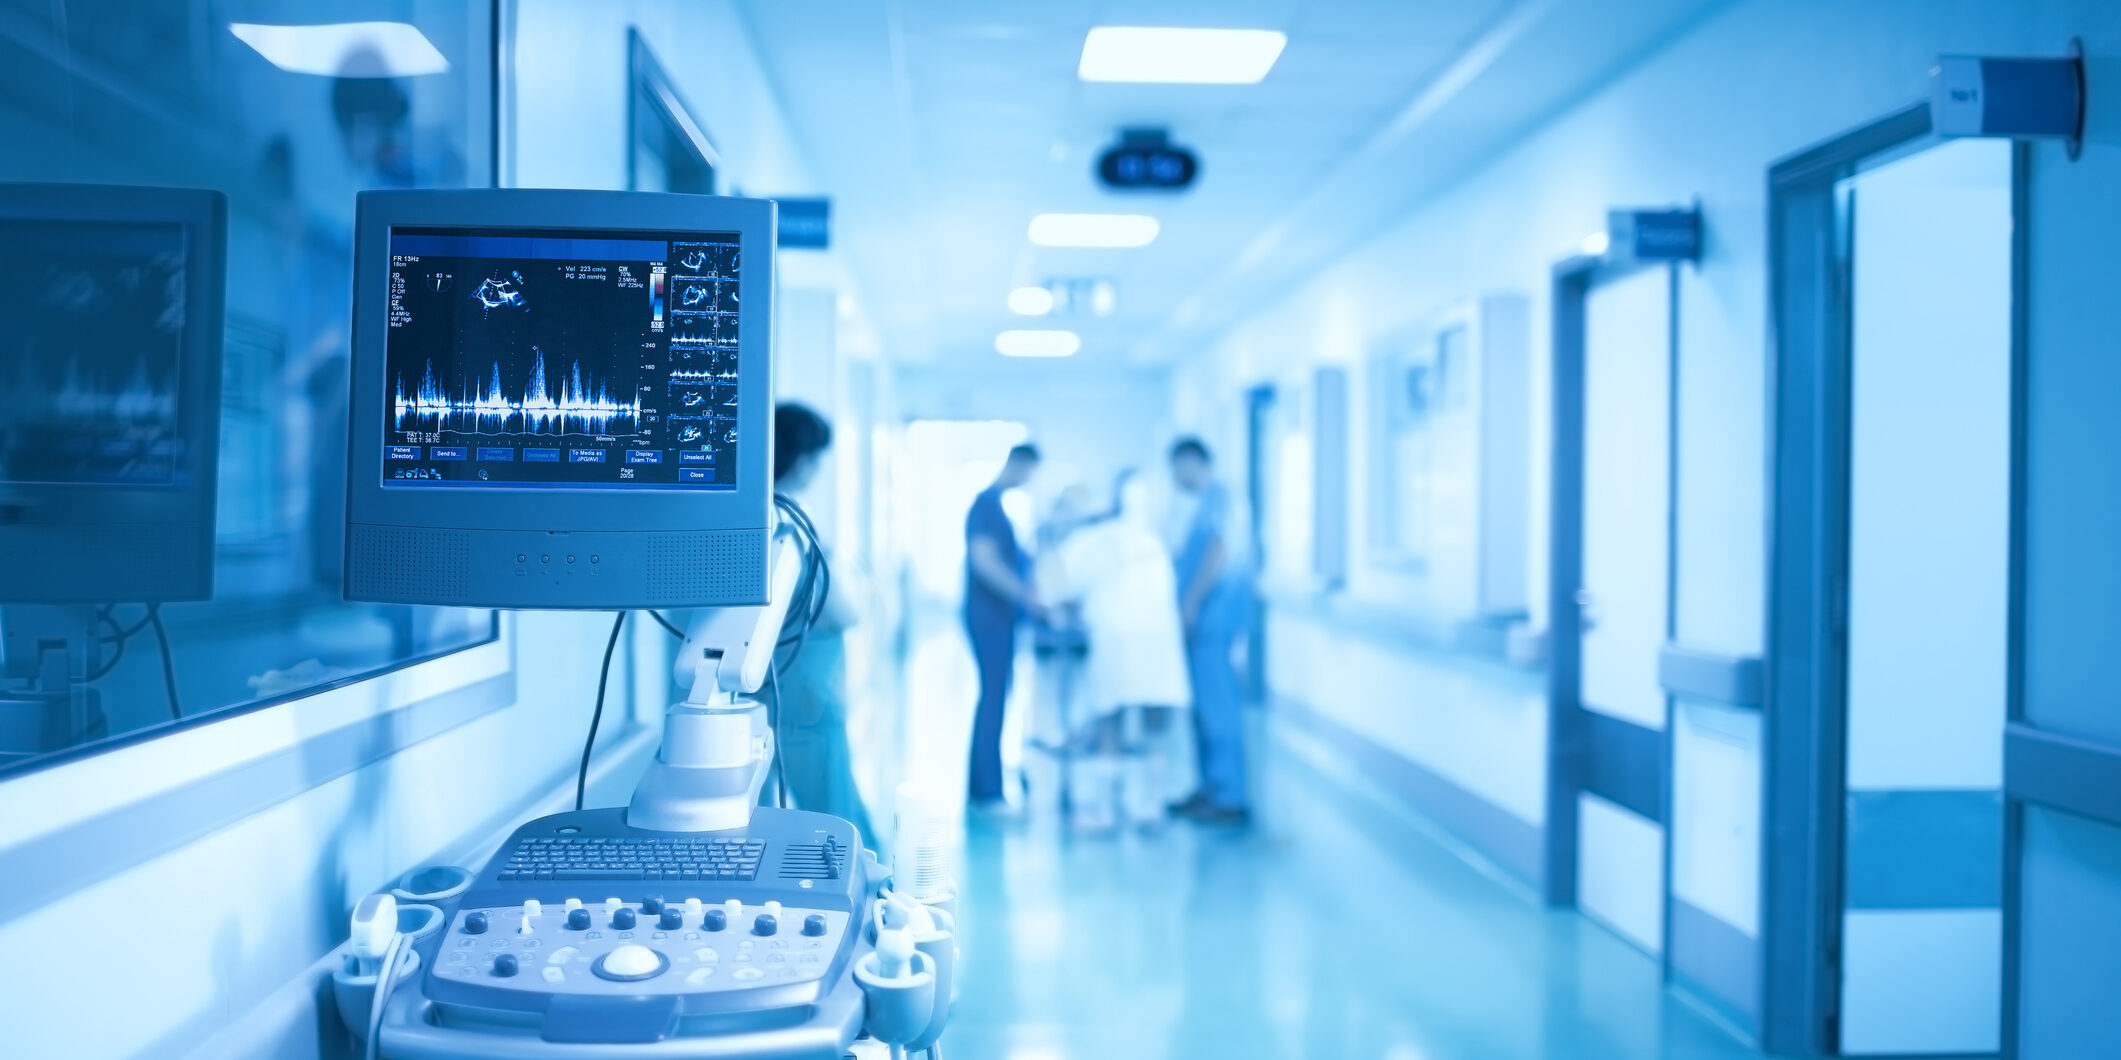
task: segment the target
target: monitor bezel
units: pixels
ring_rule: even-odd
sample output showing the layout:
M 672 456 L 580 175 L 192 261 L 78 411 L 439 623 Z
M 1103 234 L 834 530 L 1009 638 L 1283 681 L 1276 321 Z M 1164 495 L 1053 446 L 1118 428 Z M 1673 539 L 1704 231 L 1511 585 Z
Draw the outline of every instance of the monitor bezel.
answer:
M 358 194 L 349 419 L 348 518 L 351 523 L 419 528 L 561 532 L 763 530 L 770 526 L 772 446 L 769 413 L 772 394 L 775 204 L 769 200 L 662 193 L 501 189 L 434 191 L 371 191 Z M 738 444 L 736 488 L 716 490 L 689 486 L 582 487 L 485 485 L 394 490 L 383 485 L 384 427 L 390 233 L 394 228 L 580 231 L 586 233 L 736 233 L 746 263 L 764 260 L 766 269 L 745 268 L 739 316 Z

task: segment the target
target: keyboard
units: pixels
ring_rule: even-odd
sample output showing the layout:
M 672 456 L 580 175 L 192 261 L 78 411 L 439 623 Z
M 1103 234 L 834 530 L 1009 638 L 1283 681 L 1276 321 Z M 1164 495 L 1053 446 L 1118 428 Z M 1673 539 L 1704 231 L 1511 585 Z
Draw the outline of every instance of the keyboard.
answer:
M 509 853 L 496 878 L 500 881 L 670 880 L 675 881 L 754 881 L 767 841 L 740 837 L 676 836 L 670 838 L 629 836 L 609 837 L 562 837 L 522 838 Z

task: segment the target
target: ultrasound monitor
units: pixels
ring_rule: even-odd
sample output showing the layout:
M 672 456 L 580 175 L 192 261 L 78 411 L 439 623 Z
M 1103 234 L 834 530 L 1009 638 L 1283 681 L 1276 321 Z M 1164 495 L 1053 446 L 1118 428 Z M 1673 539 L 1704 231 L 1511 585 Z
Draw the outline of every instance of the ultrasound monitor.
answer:
M 349 599 L 449 605 L 536 608 L 700 607 L 764 603 L 771 514 L 771 342 L 775 208 L 770 201 L 694 195 L 512 189 L 366 192 L 358 196 L 345 589 Z
M 0 557 L 0 604 L 91 604 L 201 600 L 212 596 L 227 200 L 218 191 L 127 186 L 0 184 Z

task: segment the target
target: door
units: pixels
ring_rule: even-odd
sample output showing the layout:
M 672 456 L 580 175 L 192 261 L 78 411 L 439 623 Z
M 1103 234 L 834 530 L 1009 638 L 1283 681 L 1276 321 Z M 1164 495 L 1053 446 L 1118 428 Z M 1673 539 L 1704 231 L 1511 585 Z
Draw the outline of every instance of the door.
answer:
M 2008 694 L 2011 468 L 2012 147 L 2003 140 L 1950 142 L 1865 172 L 1840 183 L 1849 286 L 1844 855 L 1842 861 L 1841 1052 L 1850 1055 L 1988 1053 L 1998 1049 L 2001 1002 L 2002 737 Z
M 1577 796 L 1577 901 L 1581 910 L 1653 954 L 1664 944 L 1665 856 L 1661 782 L 1668 701 L 1658 675 L 1659 654 L 1670 634 L 1672 272 L 1659 268 L 1636 271 L 1590 285 L 1584 296 L 1582 566 L 1577 602 L 1580 616 L 1579 692 L 1588 782 Z M 1625 776 L 1651 770 L 1650 784 Z

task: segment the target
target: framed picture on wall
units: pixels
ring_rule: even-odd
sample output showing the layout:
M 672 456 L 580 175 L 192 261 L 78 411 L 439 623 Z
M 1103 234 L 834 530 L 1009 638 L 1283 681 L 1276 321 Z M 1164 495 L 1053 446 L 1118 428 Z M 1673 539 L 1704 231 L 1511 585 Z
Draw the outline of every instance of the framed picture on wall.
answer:
M 722 163 L 718 152 L 638 30 L 630 33 L 630 74 L 628 160 L 628 190 L 712 194 L 718 193 L 717 176 Z

